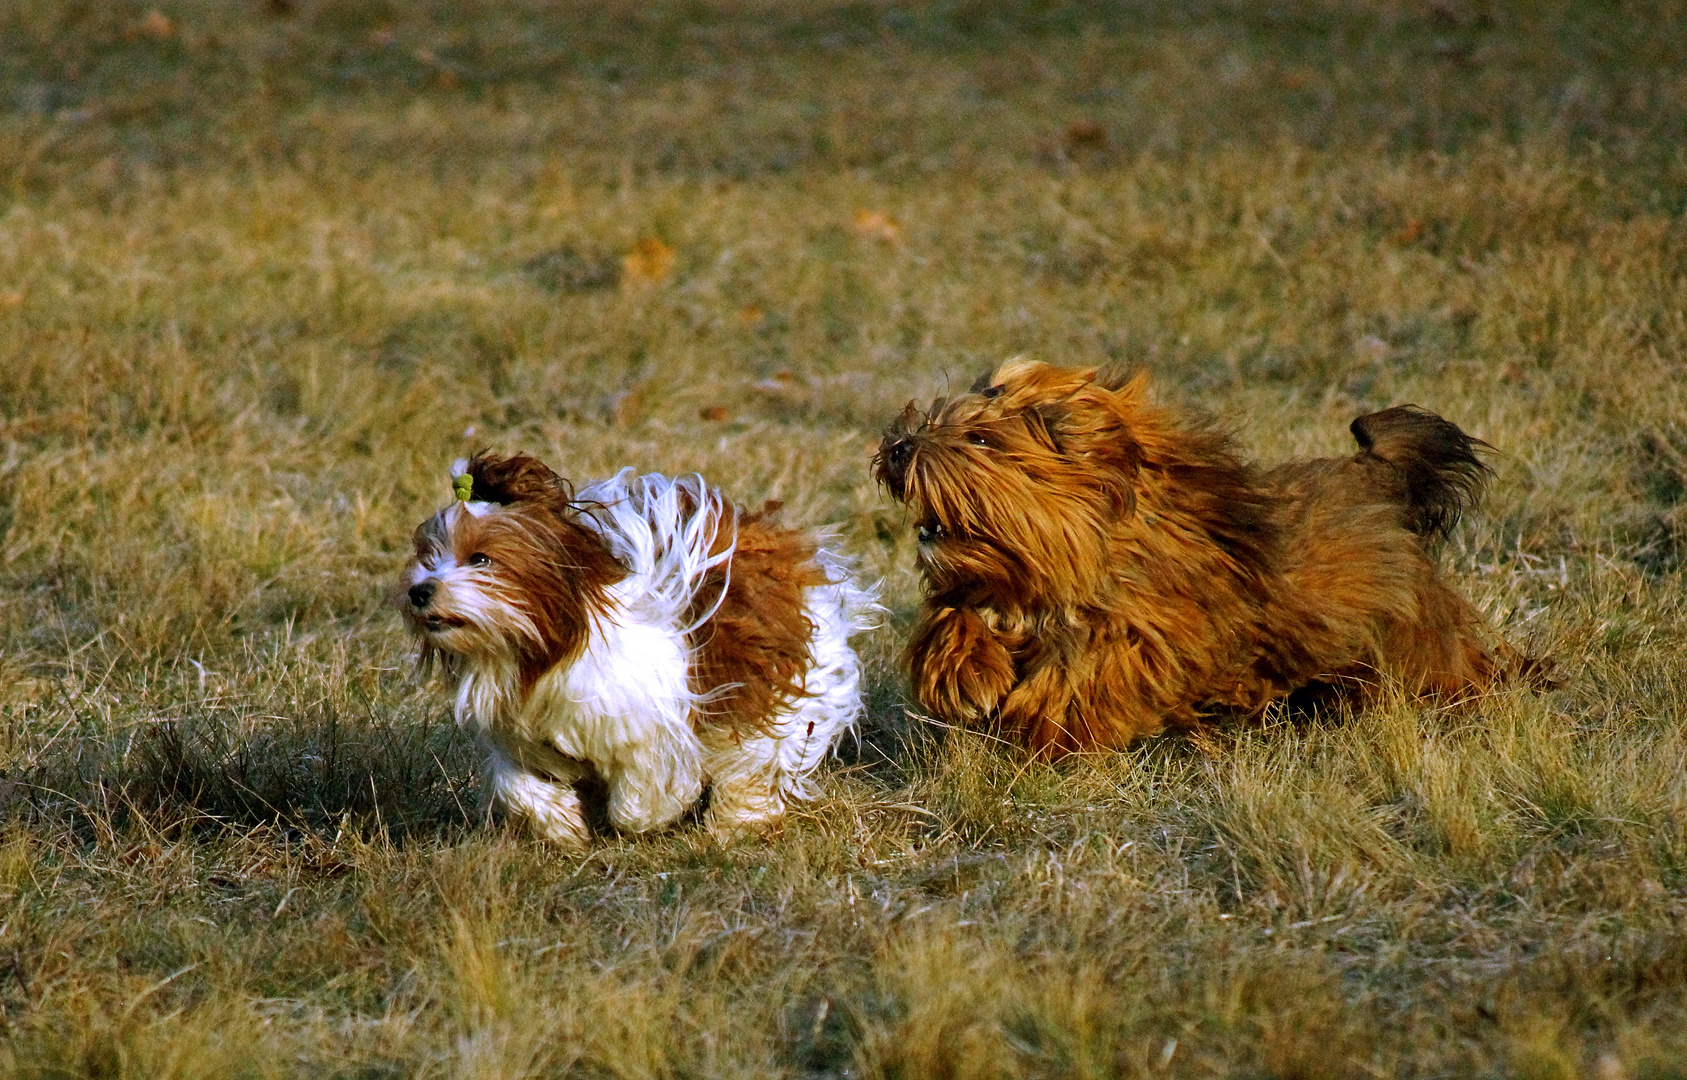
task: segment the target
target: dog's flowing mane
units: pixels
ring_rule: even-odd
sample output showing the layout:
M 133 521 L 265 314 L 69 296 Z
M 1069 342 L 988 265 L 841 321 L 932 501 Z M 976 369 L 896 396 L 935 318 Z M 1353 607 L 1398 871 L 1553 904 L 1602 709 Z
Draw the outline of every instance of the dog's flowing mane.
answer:
M 915 691 L 926 708 L 953 722 L 989 727 L 1036 750 L 1054 752 L 1120 744 L 1168 725 L 1189 725 L 1223 712 L 1257 713 L 1269 702 L 1317 681 L 1358 689 L 1387 672 L 1423 692 L 1469 693 L 1491 682 L 1496 669 L 1475 610 L 1438 580 L 1432 550 L 1478 496 L 1487 471 L 1474 452 L 1485 445 L 1432 413 L 1406 405 L 1355 420 L 1356 455 L 1260 470 L 1240 458 L 1230 438 L 1209 423 L 1151 403 L 1144 376 L 1014 360 L 977 382 L 971 392 L 905 410 L 887 429 L 874 465 L 878 481 L 906 506 L 917 528 L 927 596 L 907 652 Z
M 778 525 L 772 507 L 744 512 L 698 476 L 635 475 L 631 468 L 577 491 L 535 458 L 482 453 L 455 466 L 452 487 L 458 499 L 422 524 L 395 600 L 419 643 L 424 667 L 438 658 L 455 687 L 457 722 L 476 730 L 489 755 L 488 789 L 497 801 L 556 842 L 577 846 L 590 839 L 578 784 L 596 776 L 612 826 L 638 832 L 674 821 L 711 788 L 705 820 L 719 834 L 776 827 L 789 800 L 815 794 L 808 778 L 861 712 L 858 662 L 847 640 L 876 605 L 850 581 L 847 563 L 817 548 L 818 535 Z

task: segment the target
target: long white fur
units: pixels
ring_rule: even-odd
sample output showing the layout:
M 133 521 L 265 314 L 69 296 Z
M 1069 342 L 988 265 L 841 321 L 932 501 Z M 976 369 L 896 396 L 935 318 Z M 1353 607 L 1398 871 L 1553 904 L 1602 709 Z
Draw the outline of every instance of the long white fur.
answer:
M 515 664 L 480 663 L 463 672 L 455 705 L 458 723 L 478 729 L 489 752 L 489 780 L 493 796 L 552 841 L 582 844 L 587 833 L 578 798 L 569 786 L 582 772 L 568 763 L 589 762 L 609 785 L 609 818 L 617 828 L 636 833 L 670 823 L 696 803 L 706 782 L 715 784 L 708 825 L 727 834 L 783 815 L 786 799 L 813 798 L 812 772 L 862 714 L 859 662 L 847 639 L 870 624 L 877 597 L 852 583 L 848 562 L 824 550 L 817 556 L 831 583 L 804 590 L 805 614 L 814 626 L 807 692 L 771 721 L 769 735 L 741 735 L 707 724 L 709 695 L 694 692 L 687 677 L 694 657 L 687 636 L 710 616 L 687 623 L 686 610 L 708 572 L 731 559 L 735 544 L 710 554 L 723 504 L 697 476 L 638 475 L 630 468 L 576 493 L 586 522 L 597 530 L 630 573 L 610 590 L 610 604 L 589 633 L 587 646 L 577 661 L 541 675 L 524 704 L 519 702 Z

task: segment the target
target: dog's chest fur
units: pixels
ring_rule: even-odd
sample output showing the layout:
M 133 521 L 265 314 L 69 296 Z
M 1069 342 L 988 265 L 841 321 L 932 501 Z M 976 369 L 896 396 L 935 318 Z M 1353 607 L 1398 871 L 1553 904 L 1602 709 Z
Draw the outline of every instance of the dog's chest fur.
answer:
M 696 742 L 689 720 L 694 698 L 689 688 L 689 652 L 685 638 L 675 627 L 625 619 L 623 609 L 598 619 L 581 655 L 542 674 L 524 694 L 513 670 L 483 669 L 467 673 L 458 690 L 457 720 L 480 733 L 546 745 L 567 756 L 608 769 L 633 746 L 649 741 L 653 730 L 660 730 L 668 739 L 685 744 Z

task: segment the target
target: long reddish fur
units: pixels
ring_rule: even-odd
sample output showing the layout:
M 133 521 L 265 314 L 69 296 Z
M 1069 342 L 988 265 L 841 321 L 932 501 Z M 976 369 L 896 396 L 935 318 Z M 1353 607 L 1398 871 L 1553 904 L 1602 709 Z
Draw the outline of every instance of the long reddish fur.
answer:
M 712 695 L 709 706 L 711 717 L 741 730 L 756 729 L 781 706 L 804 694 L 803 680 L 810 662 L 809 641 L 814 628 L 803 612 L 802 590 L 827 583 L 827 577 L 816 561 L 816 544 L 811 536 L 779 525 L 775 517 L 780 504 L 769 501 L 760 512 L 739 512 L 735 524 L 731 509 L 721 515 L 712 551 L 717 553 L 735 541 L 736 548 L 730 564 L 710 570 L 691 608 L 692 622 L 701 618 L 725 586 L 726 592 L 708 623 L 693 633 L 697 653 L 690 677 L 694 692 Z
M 1253 716 L 1291 694 L 1362 697 L 1387 678 L 1418 694 L 1465 697 L 1492 687 L 1503 667 L 1481 615 L 1438 576 L 1434 548 L 1481 491 L 1488 472 L 1474 453 L 1485 445 L 1434 414 L 1408 405 L 1358 418 L 1352 428 L 1361 448 L 1352 457 L 1291 463 L 1263 471 L 1239 459 L 1228 436 L 1149 402 L 1146 379 L 1011 360 L 966 394 L 938 400 L 924 413 L 910 405 L 886 432 L 874 465 L 878 480 L 909 509 L 920 531 L 926 594 L 907 653 L 914 691 L 924 708 L 949 723 L 987 729 L 1043 755 L 1121 746 L 1167 727 L 1189 727 L 1222 717 Z

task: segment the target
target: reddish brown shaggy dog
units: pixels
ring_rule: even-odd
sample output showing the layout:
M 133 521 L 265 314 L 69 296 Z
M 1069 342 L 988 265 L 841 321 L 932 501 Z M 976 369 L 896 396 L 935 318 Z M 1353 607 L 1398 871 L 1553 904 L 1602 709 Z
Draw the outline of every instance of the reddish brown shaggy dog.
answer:
M 910 512 L 919 530 L 921 567 L 928 591 L 908 651 L 914 690 L 923 706 L 943 721 L 986 729 L 1043 754 L 1121 746 L 1169 726 L 1186 728 L 1215 715 L 1250 715 L 1291 694 L 1355 695 L 1389 676 L 1413 692 L 1458 697 L 1481 692 L 1500 676 L 1483 617 L 1438 577 L 1433 549 L 1479 495 L 1488 472 L 1474 451 L 1487 446 L 1431 412 L 1405 405 L 1360 417 L 1351 426 L 1361 450 L 1352 457 L 1298 462 L 1262 471 L 1238 459 L 1228 438 L 1148 402 L 1145 381 L 1015 359 L 966 394 L 936 401 L 923 415 L 911 405 L 887 431 L 874 464 L 877 478 Z

